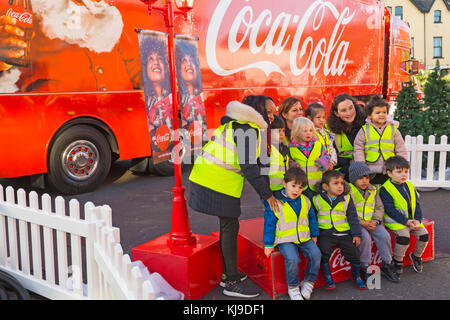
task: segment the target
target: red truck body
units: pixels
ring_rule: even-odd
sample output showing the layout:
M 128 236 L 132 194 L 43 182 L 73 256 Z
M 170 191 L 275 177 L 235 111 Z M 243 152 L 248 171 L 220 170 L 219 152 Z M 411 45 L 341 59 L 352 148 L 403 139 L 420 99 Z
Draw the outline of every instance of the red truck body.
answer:
M 188 20 L 180 16 L 175 19 L 175 33 L 199 36 L 199 56 L 204 93 L 208 129 L 217 127 L 229 100 L 240 100 L 248 94 L 264 94 L 272 97 L 277 105 L 290 95 L 299 98 L 304 105 L 319 100 L 328 108 L 335 95 L 345 92 L 355 96 L 382 94 L 387 97 L 395 96 L 409 76 L 404 63 L 409 60 L 410 44 L 409 28 L 405 23 L 390 15 L 381 2 L 375 0 L 279 1 L 276 6 L 272 0 L 197 0 Z M 139 52 L 135 28 L 166 31 L 163 17 L 155 11 L 149 16 L 146 5 L 136 0 L 115 0 L 109 2 L 123 22 L 119 38 L 115 39 L 110 48 L 99 48 L 60 34 L 47 19 L 52 9 L 50 5 L 33 8 L 33 36 L 30 43 L 31 63 L 28 67 L 3 68 L 0 77 L 0 179 L 49 173 L 56 140 L 73 126 L 90 126 L 104 136 L 112 152 L 122 160 L 151 156 Z M 0 0 L 0 11 L 4 16 L 8 1 Z M 74 192 L 82 192 L 89 189 L 89 183 L 84 183 Z M 1 77 L 8 76 L 15 78 L 4 86 Z M 56 0 L 71 5 L 84 6 L 71 0 Z M 108 26 L 99 33 L 106 34 L 117 25 Z M 30 3 L 54 3 L 53 1 L 35 0 Z M 92 27 L 88 32 L 96 32 Z

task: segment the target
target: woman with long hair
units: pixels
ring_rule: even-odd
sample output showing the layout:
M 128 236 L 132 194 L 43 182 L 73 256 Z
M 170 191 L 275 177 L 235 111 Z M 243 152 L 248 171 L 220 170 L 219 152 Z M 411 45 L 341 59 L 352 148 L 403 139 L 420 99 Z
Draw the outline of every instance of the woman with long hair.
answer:
M 363 109 L 356 101 L 353 97 L 346 93 L 344 93 L 335 97 L 331 105 L 327 121 L 327 127 L 332 133 L 336 135 L 334 142 L 338 156 L 337 168 L 345 175 L 345 179 L 348 180 L 349 176 L 349 167 L 353 159 L 353 147 L 354 141 L 358 132 L 361 128 L 365 121 L 366 116 Z

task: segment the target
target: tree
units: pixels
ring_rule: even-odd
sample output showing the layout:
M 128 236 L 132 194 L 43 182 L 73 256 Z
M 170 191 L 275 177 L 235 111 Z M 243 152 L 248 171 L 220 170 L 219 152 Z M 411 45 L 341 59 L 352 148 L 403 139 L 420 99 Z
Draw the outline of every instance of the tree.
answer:
M 449 129 L 450 96 L 450 85 L 442 78 L 440 67 L 439 60 L 436 60 L 436 66 L 430 74 L 424 86 L 424 104 L 425 108 L 424 129 L 424 136 L 435 135 L 438 141 L 442 135 L 448 134 Z
M 417 93 L 414 87 L 414 83 L 411 77 L 409 81 L 402 84 L 402 88 L 399 93 L 396 100 L 397 104 L 394 114 L 394 119 L 399 121 L 399 130 L 404 138 L 407 135 L 413 136 L 424 135 L 423 126 L 424 128 L 424 114 L 423 107 L 418 98 Z

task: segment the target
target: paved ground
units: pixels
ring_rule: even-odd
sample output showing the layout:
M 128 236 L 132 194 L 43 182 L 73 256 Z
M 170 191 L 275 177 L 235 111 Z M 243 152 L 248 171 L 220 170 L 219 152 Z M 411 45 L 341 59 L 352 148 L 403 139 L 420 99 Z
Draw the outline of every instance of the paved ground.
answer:
M 159 177 L 151 175 L 133 175 L 128 169 L 129 161 L 122 161 L 114 164 L 110 175 L 105 183 L 97 191 L 71 197 L 64 197 L 68 200 L 74 198 L 78 199 L 82 205 L 87 201 L 91 201 L 98 205 L 107 204 L 111 206 L 113 213 L 113 225 L 120 228 L 121 242 L 124 252 L 130 254 L 132 248 L 164 234 L 170 232 L 173 177 Z M 330 292 L 318 287 L 314 292 L 314 300 L 354 299 L 358 300 L 373 299 L 416 299 L 433 300 L 450 299 L 450 231 L 450 192 L 440 189 L 433 192 L 421 192 L 421 199 L 425 217 L 435 221 L 435 242 L 436 260 L 425 263 L 423 274 L 416 274 L 410 266 L 406 268 L 400 284 L 391 283 L 382 278 L 381 290 L 372 290 L 360 291 L 353 287 L 350 281 L 339 283 L 336 289 Z M 246 183 L 243 195 L 241 220 L 259 217 L 263 216 L 263 207 L 256 192 Z M 192 232 L 196 234 L 209 234 L 213 231 L 218 230 L 218 219 L 194 211 L 189 208 L 189 215 Z M 23 187 L 27 190 L 28 180 L 24 178 L 17 179 L 0 179 L 0 184 L 5 187 L 11 185 L 15 188 Z M 202 298 L 205 300 L 228 300 L 222 293 L 222 289 L 218 287 Z M 186 199 L 189 195 L 188 172 L 183 174 L 183 182 L 186 187 Z M 263 292 L 256 300 L 272 298 Z M 245 281 L 251 285 L 257 286 L 250 280 Z M 45 190 L 38 193 L 48 192 L 53 196 L 57 195 Z M 287 299 L 286 295 L 280 299 Z

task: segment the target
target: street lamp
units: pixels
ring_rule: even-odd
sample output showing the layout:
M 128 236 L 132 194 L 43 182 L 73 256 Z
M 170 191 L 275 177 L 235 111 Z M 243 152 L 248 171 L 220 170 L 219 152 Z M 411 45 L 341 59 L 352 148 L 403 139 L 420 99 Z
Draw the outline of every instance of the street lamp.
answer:
M 168 241 L 169 245 L 184 246 L 195 244 L 196 239 L 191 232 L 184 193 L 185 189 L 182 184 L 182 176 L 180 150 L 179 146 L 180 142 L 179 128 L 178 109 L 179 102 L 177 89 L 175 60 L 174 39 L 174 23 L 175 15 L 183 15 L 186 19 L 188 16 L 188 12 L 193 8 L 194 0 L 175 0 L 177 6 L 180 10 L 174 10 L 173 0 L 164 0 L 164 7 L 161 7 L 153 5 L 159 0 L 140 0 L 148 5 L 149 15 L 154 10 L 160 12 L 164 17 L 168 35 L 168 46 L 169 68 L 171 76 L 172 102 L 173 100 L 172 110 L 173 122 L 175 159 L 173 159 L 174 165 L 174 171 L 175 185 L 173 191 L 172 222 L 170 236 Z
M 175 0 L 178 10 L 174 10 L 174 4 L 172 0 L 164 0 L 164 7 L 155 6 L 156 0 L 139 0 L 148 5 L 149 15 L 154 10 L 163 14 L 169 35 L 168 40 L 169 66 L 171 77 L 172 98 L 173 104 L 174 148 L 175 152 L 174 169 L 175 185 L 173 189 L 172 223 L 170 233 L 161 236 L 133 248 L 133 260 L 140 260 L 152 272 L 158 272 L 174 287 L 184 293 L 186 299 L 198 299 L 216 287 L 219 283 L 222 271 L 222 260 L 219 240 L 217 236 L 199 234 L 193 235 L 190 226 L 181 178 L 181 163 L 178 145 L 180 144 L 178 112 L 178 96 L 177 92 L 174 47 L 174 18 L 176 14 L 183 15 L 186 19 L 194 4 L 194 0 Z

